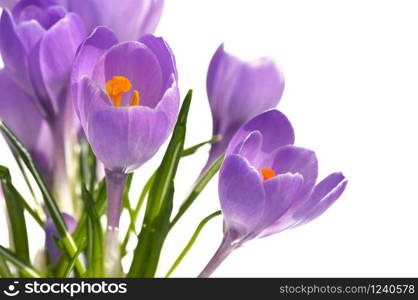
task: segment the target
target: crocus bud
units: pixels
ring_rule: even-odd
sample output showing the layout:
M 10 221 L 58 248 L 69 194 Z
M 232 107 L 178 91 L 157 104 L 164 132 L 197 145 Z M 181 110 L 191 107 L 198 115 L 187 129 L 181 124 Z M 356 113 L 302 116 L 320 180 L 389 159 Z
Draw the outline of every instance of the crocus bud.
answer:
M 219 196 L 224 219 L 224 239 L 218 251 L 202 273 L 202 277 L 208 277 L 222 261 L 234 250 L 250 240 L 267 236 L 308 222 L 318 217 L 338 199 L 346 187 L 347 181 L 341 173 L 333 173 L 317 184 L 318 168 L 317 160 L 314 152 L 310 150 L 293 146 L 294 136 L 291 124 L 283 114 L 276 110 L 271 110 L 259 115 L 247 123 L 236 133 L 227 149 L 225 161 L 221 167 L 219 181 Z
M 223 43 L 217 50 L 212 59 L 209 68 L 207 78 L 207 92 L 213 120 L 213 135 L 220 135 L 220 141 L 212 145 L 208 166 L 224 152 L 230 140 L 235 133 L 242 125 L 253 117 L 269 109 L 276 107 L 280 100 L 284 89 L 284 78 L 277 66 L 270 58 L 261 58 L 257 60 L 248 62 L 240 59 L 226 52 Z
M 45 247 L 47 251 L 51 264 L 54 265 L 56 264 L 59 258 L 63 251 L 57 246 L 56 241 L 60 239 L 60 235 L 59 235 L 51 218 L 49 216 L 45 224 Z M 63 213 L 62 215 L 68 229 L 71 234 L 77 228 L 77 221 L 70 215 Z
M 89 33 L 96 27 L 102 25 L 107 27 L 113 31 L 120 41 L 137 40 L 145 34 L 153 33 L 159 22 L 164 4 L 164 0 L 125 0 L 121 1 L 109 0 L 67 0 L 68 9 L 80 15 L 85 23 Z

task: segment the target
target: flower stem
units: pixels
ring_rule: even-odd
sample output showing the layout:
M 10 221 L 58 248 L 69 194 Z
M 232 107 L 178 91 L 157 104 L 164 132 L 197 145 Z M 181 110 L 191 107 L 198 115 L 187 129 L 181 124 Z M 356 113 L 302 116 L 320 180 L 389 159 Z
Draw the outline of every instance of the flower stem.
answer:
M 205 225 L 212 219 L 217 216 L 221 215 L 221 211 L 216 211 L 205 218 L 200 222 L 188 243 L 175 261 L 165 276 L 167 278 L 171 275 L 181 262 L 183 259 L 187 254 L 194 244 Z
M 121 268 L 120 263 L 119 229 L 119 224 L 122 207 L 122 203 L 127 176 L 126 174 L 119 172 L 112 171 L 105 169 L 106 178 L 107 196 L 108 201 L 107 206 L 107 217 L 108 223 L 105 240 L 105 275 L 114 277 L 120 275 Z
M 226 234 L 223 239 L 220 246 L 212 258 L 203 270 L 199 275 L 198 278 L 208 278 L 220 265 L 236 248 L 240 247 L 241 244 L 237 243 L 233 243 L 228 234 Z
M 192 189 L 192 190 L 188 196 L 181 205 L 177 213 L 170 223 L 169 231 L 171 230 L 193 203 L 203 190 L 210 181 L 219 170 L 224 159 L 223 155 L 217 159 L 199 178 Z
M 67 156 L 66 149 L 66 145 L 64 137 L 63 121 L 58 117 L 54 117 L 49 119 L 49 123 L 53 136 L 54 141 L 53 162 L 53 194 L 61 211 L 66 212 L 72 215 L 74 214 L 74 210 L 73 203 L 71 195 L 72 195 L 67 172 L 67 167 L 66 162 Z

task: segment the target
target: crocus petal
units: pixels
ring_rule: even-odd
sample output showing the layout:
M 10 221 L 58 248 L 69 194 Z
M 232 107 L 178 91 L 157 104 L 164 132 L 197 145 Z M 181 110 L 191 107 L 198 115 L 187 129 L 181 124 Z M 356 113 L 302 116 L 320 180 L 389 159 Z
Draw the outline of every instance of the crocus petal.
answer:
M 103 162 L 107 169 L 115 171 L 128 172 L 140 166 L 155 154 L 158 149 L 167 138 L 172 128 L 178 108 L 178 89 L 175 88 L 168 90 L 158 107 L 154 109 L 142 106 L 132 107 L 121 107 L 117 108 L 106 104 L 108 97 L 97 85 L 87 78 L 83 78 L 82 85 L 83 94 L 80 98 L 86 100 L 86 107 L 82 110 L 89 113 L 83 117 L 87 121 L 82 124 L 90 143 L 99 160 Z
M 105 109 L 109 107 L 109 99 L 107 94 L 93 81 L 88 77 L 84 75 L 79 82 L 79 97 L 76 99 L 72 99 L 75 101 L 74 105 L 79 113 L 79 117 L 81 125 L 83 128 L 86 134 L 89 130 L 89 117 L 96 112 L 101 109 Z
M 16 29 L 19 36 L 25 48 L 27 53 L 29 53 L 36 45 L 41 39 L 44 35 L 46 31 L 45 30 L 38 22 L 34 20 L 30 20 L 19 24 Z
M 89 130 L 88 134 L 90 142 L 97 156 L 104 164 L 108 169 L 123 172 L 129 172 L 141 165 L 154 155 L 167 136 L 168 119 L 164 113 L 143 107 L 136 107 L 135 108 L 115 109 L 109 108 L 97 112 L 91 116 Z
M 333 173 L 327 177 L 318 184 L 316 186 L 312 193 L 312 194 L 308 201 L 301 206 L 294 214 L 294 218 L 301 221 L 299 223 L 306 223 L 311 221 L 319 216 L 333 204 L 341 195 L 345 189 L 348 181 L 347 181 L 342 173 Z
M 292 146 L 291 145 L 282 147 L 273 152 L 262 164 L 264 168 L 269 168 L 274 170 L 276 174 L 289 173 L 297 173 L 303 176 L 304 181 L 303 185 L 295 197 L 290 208 L 278 219 L 270 227 L 263 231 L 263 236 L 264 236 L 279 232 L 288 228 L 295 224 L 294 214 L 301 205 L 308 199 L 311 194 L 317 179 L 318 173 L 318 162 L 315 154 L 313 151 L 303 148 Z
M 0 71 L 0 89 L 2 92 L 0 98 L 0 117 L 21 141 L 28 150 L 41 172 L 45 180 L 50 183 L 51 177 L 53 144 L 52 134 L 48 125 L 41 115 L 35 104 L 31 96 L 30 96 L 12 80 L 11 76 L 4 69 Z
M 80 15 L 85 22 L 88 31 L 92 31 L 95 26 L 104 25 L 110 28 L 118 37 L 120 41 L 136 40 L 146 33 L 152 33 L 157 25 L 161 15 L 163 6 L 163 0 L 126 0 L 119 2 L 112 0 L 73 0 L 68 3 L 69 9 Z
M 262 217 L 257 229 L 256 234 L 262 236 L 266 235 L 264 231 L 282 217 L 296 200 L 298 193 L 303 185 L 303 177 L 299 174 L 285 173 L 287 174 L 281 174 L 263 182 L 263 186 L 265 190 L 266 198 L 266 202 L 263 217 Z
M 161 71 L 162 69 L 163 79 L 162 77 L 164 87 L 167 88 L 171 85 L 171 75 L 169 74 L 174 74 L 175 81 L 179 80 L 176 68 L 176 63 L 174 55 L 171 49 L 165 41 L 161 38 L 156 37 L 150 34 L 147 34 L 140 39 L 140 42 L 146 45 L 157 57 L 160 63 Z
M 14 17 L 19 18 L 19 17 L 26 8 L 31 7 L 37 7 L 41 8 L 46 9 L 50 6 L 54 6 L 58 4 L 56 0 L 19 0 L 17 4 L 13 9 L 13 13 Z
M 15 25 L 11 15 L 9 11 L 6 9 L 4 9 L 0 19 L 0 50 L 3 61 L 8 71 L 26 91 L 31 91 L 31 87 L 28 74 L 27 67 L 27 62 L 25 48 L 16 31 Z
M 318 174 L 318 162 L 315 153 L 308 149 L 289 145 L 280 148 L 270 154 L 262 164 L 262 167 L 272 169 L 278 174 L 289 173 L 298 173 L 302 175 L 304 180 L 304 184 L 299 194 L 300 200 L 301 202 L 309 196 L 316 182 Z
M 10 9 L 14 7 L 19 0 L 0 0 L 0 7 L 6 8 Z
M 129 79 L 132 83 L 132 89 L 138 90 L 141 100 L 141 105 L 154 108 L 161 99 L 163 89 L 162 80 L 162 70 L 157 57 L 146 45 L 138 42 L 125 42 L 114 46 L 107 51 L 96 65 L 93 76 L 93 80 L 100 84 L 105 89 L 105 82 L 110 80 L 115 76 L 123 76 Z
M 31 20 L 36 20 L 43 28 L 48 29 L 53 25 L 59 20 L 64 17 L 66 12 L 64 8 L 60 6 L 56 5 L 50 0 L 22 0 L 15 7 L 12 12 L 14 18 L 17 23 L 25 22 Z
M 225 222 L 225 229 L 237 239 L 241 238 L 252 233 L 256 228 L 259 223 L 264 211 L 265 203 L 265 193 L 258 171 L 252 167 L 246 160 L 238 155 L 233 154 L 226 157 L 221 169 L 219 179 L 219 196 L 221 203 L 222 210 Z
M 244 139 L 241 145 L 237 150 L 236 153 L 244 157 L 248 160 L 251 165 L 257 167 L 257 157 L 261 149 L 263 142 L 263 138 L 262 134 L 258 131 L 253 131 Z
M 49 98 L 41 72 L 40 67 L 40 55 L 39 57 L 40 42 L 47 31 L 43 28 L 37 21 L 33 20 L 19 24 L 17 29 L 20 37 L 25 46 L 27 52 L 28 66 L 28 72 L 32 87 L 32 92 L 36 99 L 45 99 L 45 100 Z M 36 104 L 39 110 L 44 114 L 46 114 L 44 107 L 40 101 L 36 101 Z
M 293 144 L 295 139 L 292 125 L 284 114 L 276 110 L 270 110 L 255 117 L 241 127 L 236 133 L 230 142 L 227 149 L 226 153 L 233 153 L 240 147 L 242 142 L 248 135 L 250 133 L 254 131 L 259 131 L 263 137 L 263 143 L 259 155 L 259 159 L 262 160 L 268 156 L 271 152 L 280 147 Z
M 36 145 L 43 120 L 41 116 L 33 103 L 31 97 L 15 84 L 5 70 L 0 70 L 0 90 L 2 91 L 0 99 L 0 117 L 22 141 L 27 148 L 32 148 Z
M 66 106 L 61 103 L 70 75 L 71 68 L 77 48 L 82 41 L 85 35 L 83 23 L 76 14 L 68 14 L 48 30 L 41 43 L 39 52 L 40 58 L 40 66 L 46 89 L 51 99 L 44 103 L 45 110 L 49 113 L 56 113 L 62 111 Z
M 97 61 L 107 50 L 118 42 L 116 36 L 111 31 L 104 27 L 97 27 L 85 41 L 81 44 L 76 56 L 71 77 L 71 87 L 75 110 L 82 123 L 85 123 L 85 111 L 84 113 L 85 104 L 80 104 L 79 91 L 79 82 L 83 76 L 92 77 L 94 67 Z

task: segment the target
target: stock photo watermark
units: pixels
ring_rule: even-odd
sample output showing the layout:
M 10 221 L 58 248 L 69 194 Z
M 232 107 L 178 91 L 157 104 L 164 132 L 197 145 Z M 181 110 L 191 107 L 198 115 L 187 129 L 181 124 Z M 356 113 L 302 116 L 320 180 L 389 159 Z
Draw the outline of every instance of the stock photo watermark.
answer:
M 73 297 L 77 295 L 119 294 L 125 294 L 128 292 L 127 283 L 109 283 L 104 281 L 92 283 L 83 281 L 79 282 L 43 282 L 35 281 L 27 282 L 13 281 L 13 283 L 7 285 L 3 290 L 3 294 L 9 297 L 13 297 L 24 294 L 25 295 L 45 295 L 58 294 Z

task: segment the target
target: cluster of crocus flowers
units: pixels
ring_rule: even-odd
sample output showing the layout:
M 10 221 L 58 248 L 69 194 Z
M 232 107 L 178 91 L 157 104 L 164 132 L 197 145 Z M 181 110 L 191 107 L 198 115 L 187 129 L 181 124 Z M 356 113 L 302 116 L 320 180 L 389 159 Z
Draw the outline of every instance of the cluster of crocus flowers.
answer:
M 112 247 L 117 253 L 119 246 L 117 237 L 123 192 L 126 175 L 139 167 L 152 157 L 167 138 L 171 132 L 177 117 L 179 105 L 179 90 L 177 84 L 177 73 L 173 54 L 164 40 L 147 34 L 137 42 L 119 42 L 114 34 L 105 27 L 98 27 L 81 45 L 75 61 L 72 76 L 72 85 L 74 106 L 87 139 L 97 157 L 105 166 L 108 194 L 108 232 L 107 236 L 109 252 Z
M 187 120 L 192 92 L 188 93 L 178 117 L 180 97 L 175 57 L 165 40 L 151 34 L 160 20 L 164 0 L 0 0 L 3 10 L 0 20 L 0 52 L 5 66 L 0 72 L 0 129 L 5 135 L 19 163 L 23 162 L 32 174 L 44 198 L 45 214 L 34 211 L 13 186 L 7 168 L 2 167 L 2 181 L 8 184 L 7 200 L 20 198 L 24 204 L 17 215 L 24 227 L 25 208 L 44 230 L 51 274 L 82 276 L 122 276 L 120 248 L 124 254 L 143 200 L 148 196 L 148 204 L 129 276 L 154 276 L 164 239 L 188 206 L 180 207 L 178 215 L 171 219 L 177 167 L 183 157 L 194 153 L 203 143 L 184 150 Z M 318 165 L 315 153 L 310 150 L 294 146 L 294 131 L 288 119 L 275 108 L 281 99 L 284 88 L 284 78 L 276 64 L 269 58 L 245 61 L 225 51 L 222 44 L 211 59 L 207 76 L 207 92 L 213 120 L 213 141 L 208 160 L 190 197 L 193 201 L 216 172 L 222 163 L 219 180 L 219 195 L 224 221 L 224 238 L 218 250 L 200 276 L 208 277 L 230 253 L 248 241 L 266 236 L 307 223 L 320 215 L 337 200 L 346 187 L 347 181 L 341 173 L 334 173 L 317 183 Z M 136 210 L 130 209 L 131 223 L 123 243 L 119 243 L 119 226 L 124 195 L 129 193 L 128 175 L 152 158 L 176 128 L 160 167 L 146 183 Z M 71 188 L 67 169 L 68 143 L 78 150 L 79 177 Z M 30 261 L 25 249 L 15 249 L 9 253 L 0 246 L 0 260 L 5 253 L 18 256 L 24 251 L 24 265 Z M 84 202 L 85 210 L 80 218 L 70 207 L 78 200 Z M 101 218 L 105 206 L 107 210 L 106 236 L 103 242 Z M 105 171 L 105 186 L 93 173 L 102 165 Z M 90 239 L 85 251 L 79 251 L 84 241 L 85 234 Z M 39 276 L 38 271 L 27 266 L 30 275 Z M 74 136 L 77 131 L 81 141 L 78 145 Z M 217 212 L 204 219 L 202 224 L 208 221 Z M 160 206 L 157 210 L 151 206 L 156 203 Z M 8 208 L 9 217 L 15 211 Z M 90 271 L 85 272 L 85 263 Z
M 220 170 L 219 185 L 219 195 L 224 221 L 224 237 L 220 247 L 212 259 L 199 276 L 208 277 L 231 252 L 245 243 L 251 240 L 268 236 L 275 233 L 307 223 L 318 217 L 336 201 L 345 189 L 347 181 L 341 173 L 333 173 L 316 184 L 318 173 L 318 163 L 314 151 L 294 146 L 294 133 L 291 124 L 283 114 L 276 110 L 271 110 L 257 116 L 244 125 L 233 137 L 226 152 L 226 157 Z
M 137 40 L 148 33 L 152 33 L 160 20 L 164 0 L 128 0 L 121 2 L 109 0 L 0 0 L 3 10 L 0 20 L 0 53 L 5 66 L 0 72 L 0 86 L 3 91 L 0 101 L 0 117 L 27 148 L 46 182 L 53 191 L 61 210 L 73 213 L 73 198 L 75 193 L 70 186 L 68 162 L 72 160 L 75 133 L 85 137 L 84 128 L 75 116 L 70 94 L 71 84 L 70 76 L 73 67 L 79 71 L 79 75 L 93 75 L 83 72 L 87 70 L 86 63 L 94 64 L 97 57 L 90 55 L 88 49 L 116 46 L 117 41 Z M 119 177 L 119 172 L 124 174 L 142 164 L 154 154 L 170 132 L 177 114 L 178 104 L 177 76 L 172 53 L 163 41 L 152 37 L 144 37 L 138 47 L 124 63 L 118 63 L 118 59 L 123 60 L 125 53 L 119 53 L 119 58 L 111 59 L 122 68 L 134 60 L 140 71 L 114 70 L 117 74 L 105 82 L 103 90 L 109 98 L 113 107 L 117 107 L 124 116 L 119 117 L 129 123 L 124 124 L 126 131 L 119 135 L 112 124 L 113 120 L 104 120 L 122 140 L 125 134 L 125 144 L 120 144 L 121 148 L 126 147 L 125 151 L 99 157 L 107 163 L 120 154 L 118 161 L 106 164 L 111 198 L 120 198 L 118 190 L 123 190 L 125 175 Z M 86 33 L 91 33 L 98 25 L 106 25 L 115 32 L 106 34 L 106 40 L 98 41 L 103 36 L 95 34 L 85 41 L 80 52 L 86 59 L 78 58 L 79 64 L 74 64 L 75 53 L 86 37 Z M 119 201 L 110 201 L 110 226 L 117 227 L 120 212 Z M 109 146 L 95 146 L 100 142 L 95 139 L 101 132 L 87 135 L 94 140 L 95 149 L 99 153 L 117 151 Z M 54 228 L 49 218 L 46 229 L 48 234 Z M 131 44 L 118 48 L 129 51 L 133 49 Z M 73 88 L 82 80 L 74 76 Z M 135 136 L 134 131 L 143 132 L 143 136 Z M 146 77 L 149 71 L 153 72 L 154 76 Z M 130 97 L 129 103 L 125 106 L 126 97 Z M 102 28 L 94 33 L 106 31 Z M 143 56 L 142 60 L 137 61 L 138 56 Z M 102 117 L 110 117 L 103 112 Z M 132 107 L 125 111 L 124 106 Z M 155 134 L 147 136 L 153 130 Z M 137 128 L 129 127 L 136 124 Z

